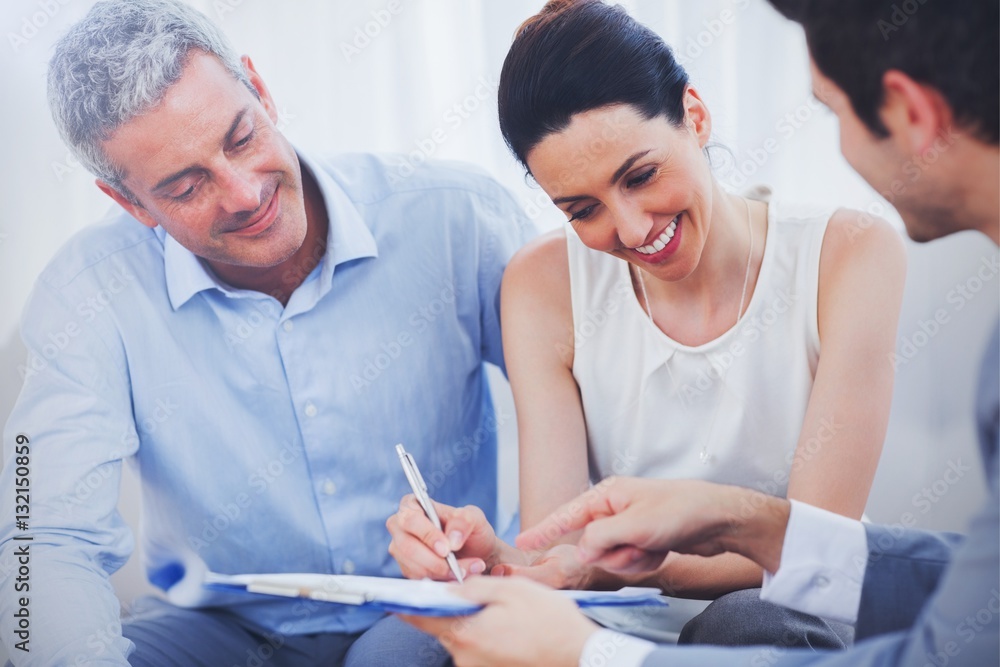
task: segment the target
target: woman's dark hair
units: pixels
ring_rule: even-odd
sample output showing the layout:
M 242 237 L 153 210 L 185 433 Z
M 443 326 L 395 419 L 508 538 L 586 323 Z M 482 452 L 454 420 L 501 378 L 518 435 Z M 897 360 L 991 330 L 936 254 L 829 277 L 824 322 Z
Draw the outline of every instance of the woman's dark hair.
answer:
M 819 70 L 845 92 L 857 116 L 876 136 L 887 136 L 887 131 L 879 115 L 884 99 L 883 76 L 889 70 L 899 70 L 914 80 L 937 90 L 950 105 L 957 124 L 970 130 L 982 141 L 997 144 L 1000 138 L 1000 13 L 998 0 L 837 0 L 768 0 L 780 13 L 803 26 L 812 58 Z
M 663 115 L 675 126 L 682 125 L 684 118 L 684 92 L 688 83 L 688 75 L 674 58 L 670 49 L 658 35 L 629 16 L 623 8 L 604 4 L 599 0 L 553 0 L 519 28 L 502 68 L 498 92 L 500 128 L 507 145 L 525 168 L 527 154 L 548 135 L 566 129 L 574 114 L 617 104 L 631 105 L 648 119 Z

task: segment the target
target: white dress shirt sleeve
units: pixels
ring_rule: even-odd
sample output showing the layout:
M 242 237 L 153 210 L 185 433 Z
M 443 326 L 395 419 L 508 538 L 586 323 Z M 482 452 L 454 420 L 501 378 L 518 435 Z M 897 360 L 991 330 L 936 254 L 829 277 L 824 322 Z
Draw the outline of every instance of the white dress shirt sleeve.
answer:
M 584 647 L 579 663 L 579 667 L 640 667 L 645 659 L 656 647 L 654 643 L 607 629 L 603 629 L 591 635 Z
M 805 613 L 849 624 L 856 623 L 867 562 L 868 552 L 866 532 L 861 522 L 793 500 L 778 570 L 774 574 L 765 571 L 760 599 Z

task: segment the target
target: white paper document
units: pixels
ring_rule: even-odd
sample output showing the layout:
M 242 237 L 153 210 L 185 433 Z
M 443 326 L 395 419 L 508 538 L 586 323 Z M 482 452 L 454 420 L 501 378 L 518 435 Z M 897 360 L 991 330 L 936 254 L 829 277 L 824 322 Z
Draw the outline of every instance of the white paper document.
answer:
M 223 575 L 209 572 L 205 574 L 204 587 L 217 590 L 239 590 L 247 593 L 287 597 L 298 597 L 334 603 L 376 607 L 385 611 L 434 616 L 468 615 L 477 611 L 482 607 L 451 592 L 452 584 L 427 580 L 413 580 L 364 576 L 285 573 L 242 575 Z M 658 589 L 629 587 L 614 591 L 587 591 L 567 590 L 558 592 L 574 600 L 581 607 L 604 606 L 665 606 Z

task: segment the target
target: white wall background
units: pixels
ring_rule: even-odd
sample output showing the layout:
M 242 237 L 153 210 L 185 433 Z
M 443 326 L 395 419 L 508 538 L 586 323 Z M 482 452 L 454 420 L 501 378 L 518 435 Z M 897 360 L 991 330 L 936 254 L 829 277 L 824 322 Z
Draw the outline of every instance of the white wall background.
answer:
M 514 192 L 544 229 L 562 217 L 526 180 L 504 147 L 497 128 L 494 84 L 516 25 L 541 7 L 541 0 L 400 0 L 398 14 L 388 13 L 388 0 L 189 0 L 219 22 L 240 51 L 250 54 L 280 107 L 284 132 L 294 141 L 320 150 L 432 152 L 434 157 L 471 161 L 487 168 Z M 717 138 L 734 153 L 738 169 L 719 172 L 725 182 L 769 183 L 781 197 L 868 209 L 885 204 L 845 163 L 838 151 L 836 122 L 830 113 L 812 108 L 804 40 L 796 27 L 780 18 L 763 0 L 633 0 L 622 4 L 672 43 L 713 112 Z M 924 527 L 961 530 L 970 512 L 984 497 L 970 417 L 978 358 L 999 308 L 997 276 L 977 285 L 974 276 L 981 259 L 997 254 L 992 244 L 975 236 L 959 236 L 928 246 L 911 245 L 908 284 L 900 330 L 902 346 L 939 307 L 947 310 L 951 321 L 929 340 L 918 333 L 919 351 L 898 372 L 890 432 L 868 510 L 874 520 L 893 522 L 910 510 Z M 5 422 L 22 383 L 16 367 L 25 359 L 17 331 L 18 316 L 37 274 L 64 240 L 103 213 L 111 203 L 94 187 L 92 177 L 69 157 L 50 120 L 44 93 L 45 64 L 55 39 L 93 4 L 92 0 L 6 0 L 0 10 L 0 91 L 0 145 L 3 151 L 0 201 L 0 420 Z M 115 579 L 126 601 L 145 586 L 135 557 Z M 514 499 L 513 432 L 504 433 L 505 498 Z M 129 477 L 123 487 L 122 510 L 134 523 L 138 514 L 137 481 Z M 950 460 L 978 464 L 958 485 L 941 481 Z M 970 280 L 981 291 L 959 309 L 952 290 Z M 913 498 L 924 489 L 938 482 L 929 511 L 922 513 Z M 458 127 L 445 121 L 445 113 L 457 104 L 473 109 Z M 770 138 L 775 148 L 759 165 L 751 160 Z M 438 127 L 445 131 L 444 143 L 434 144 L 430 137 Z

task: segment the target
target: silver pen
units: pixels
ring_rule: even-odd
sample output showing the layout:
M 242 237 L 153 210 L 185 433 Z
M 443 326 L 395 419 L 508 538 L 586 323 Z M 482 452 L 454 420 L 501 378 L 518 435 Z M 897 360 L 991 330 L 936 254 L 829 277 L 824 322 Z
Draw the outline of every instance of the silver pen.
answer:
M 444 531 L 441 522 L 434 508 L 425 482 L 413 457 L 404 448 L 402 444 L 396 444 L 396 450 L 408 481 L 418 502 L 428 517 L 438 529 Z M 463 583 L 463 577 L 455 556 L 450 550 L 445 559 L 459 583 Z

